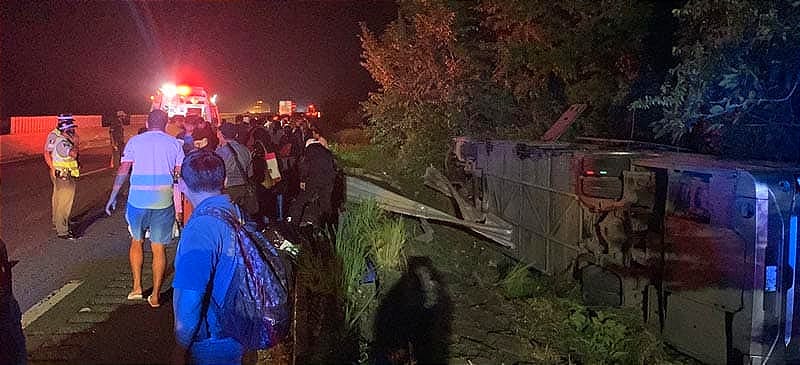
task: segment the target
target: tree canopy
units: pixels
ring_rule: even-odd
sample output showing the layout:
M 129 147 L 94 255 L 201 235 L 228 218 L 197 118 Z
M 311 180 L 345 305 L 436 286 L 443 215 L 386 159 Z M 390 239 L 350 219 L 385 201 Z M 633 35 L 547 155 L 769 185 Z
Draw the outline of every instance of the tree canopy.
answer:
M 650 124 L 651 130 L 639 137 L 698 147 L 706 152 L 725 153 L 727 146 L 742 146 L 737 141 L 761 133 L 763 141 L 788 138 L 796 128 L 794 107 L 800 67 L 797 49 L 800 45 L 800 0 L 689 0 L 664 3 L 656 0 L 566 0 L 555 2 L 543 0 L 399 0 L 398 18 L 379 34 L 362 26 L 362 63 L 381 87 L 363 103 L 374 141 L 398 150 L 405 157 L 424 162 L 443 152 L 446 140 L 456 134 L 524 139 L 537 139 L 571 103 L 586 103 L 590 107 L 578 121 L 575 133 L 599 136 L 628 137 L 634 122 Z M 797 152 L 790 152 L 776 157 L 784 159 Z
M 673 15 L 679 20 L 679 32 L 671 50 L 678 61 L 657 95 L 647 96 L 631 104 L 632 109 L 659 109 L 663 116 L 652 123 L 654 138 L 668 137 L 672 142 L 695 144 L 701 151 L 751 157 L 782 159 L 797 159 L 797 144 L 784 138 L 798 139 L 797 113 L 793 105 L 798 101 L 796 92 L 800 76 L 800 1 L 779 0 L 773 1 L 749 0 L 688 0 L 684 6 L 673 10 Z M 775 149 L 764 149 L 773 145 Z

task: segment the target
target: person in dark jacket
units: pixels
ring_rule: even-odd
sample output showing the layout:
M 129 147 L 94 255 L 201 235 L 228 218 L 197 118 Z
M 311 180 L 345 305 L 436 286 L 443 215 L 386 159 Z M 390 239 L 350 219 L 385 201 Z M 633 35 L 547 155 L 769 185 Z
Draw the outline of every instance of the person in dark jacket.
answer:
M 120 167 L 120 161 L 125 142 L 124 137 L 124 128 L 125 120 L 128 116 L 122 111 L 117 111 L 116 117 L 110 121 L 109 128 L 110 143 L 112 148 L 111 168 L 116 169 Z
M 21 319 L 22 315 L 18 303 L 15 298 L 12 291 L 12 282 L 11 269 L 16 262 L 9 262 L 5 244 L 0 238 L 0 364 L 25 364 L 27 359 L 25 340 L 21 325 Z
M 333 155 L 329 150 L 321 145 L 318 140 L 310 139 L 306 143 L 305 150 L 298 163 L 299 191 L 289 210 L 291 222 L 301 225 L 309 224 L 322 225 L 329 223 L 334 212 L 331 202 L 331 198 L 336 177 L 336 167 Z

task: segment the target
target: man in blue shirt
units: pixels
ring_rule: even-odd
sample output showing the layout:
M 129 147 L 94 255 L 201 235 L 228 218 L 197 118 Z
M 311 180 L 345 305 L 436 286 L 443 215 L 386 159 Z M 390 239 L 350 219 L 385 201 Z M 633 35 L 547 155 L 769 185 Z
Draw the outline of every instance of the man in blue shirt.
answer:
M 192 364 L 240 364 L 244 349 L 235 339 L 224 336 L 218 320 L 222 305 L 235 268 L 235 249 L 233 228 L 217 218 L 201 213 L 210 208 L 225 209 L 241 220 L 241 214 L 227 195 L 222 194 L 225 177 L 225 166 L 223 160 L 212 152 L 200 150 L 186 156 L 181 169 L 181 187 L 187 197 L 195 207 L 194 213 L 183 230 L 175 259 L 174 294 L 173 302 L 177 345 L 173 355 L 173 363 L 181 363 L 187 358 Z

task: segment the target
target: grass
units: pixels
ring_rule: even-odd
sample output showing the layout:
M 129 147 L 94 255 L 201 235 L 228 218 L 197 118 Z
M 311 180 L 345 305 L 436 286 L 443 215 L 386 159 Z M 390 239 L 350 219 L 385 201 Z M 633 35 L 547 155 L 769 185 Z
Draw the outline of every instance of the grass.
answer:
M 531 273 L 527 266 L 517 265 L 500 282 L 507 297 L 511 298 L 513 294 L 521 294 L 511 300 L 524 313 L 522 322 L 533 324 L 526 329 L 533 346 L 531 356 L 539 362 L 557 364 L 577 363 L 584 364 L 668 364 L 668 358 L 661 340 L 655 335 L 646 329 L 638 315 L 625 308 L 594 308 L 583 305 L 579 297 L 579 288 L 576 284 L 568 285 L 567 280 Z
M 407 230 L 404 223 L 401 219 L 389 216 L 380 209 L 375 201 L 368 201 L 355 204 L 349 204 L 346 209 L 338 228 L 335 247 L 341 274 L 339 288 L 345 300 L 345 314 L 347 326 L 354 328 L 359 320 L 374 299 L 374 296 L 366 295 L 360 288 L 362 280 L 367 270 L 367 260 L 371 258 L 376 262 L 378 271 L 398 271 L 404 268 L 405 262 L 404 246 L 407 240 Z
M 380 271 L 402 271 L 405 267 L 405 247 L 408 235 L 404 220 L 400 219 L 384 219 L 373 233 L 372 248 L 371 252 Z
M 357 320 L 358 306 L 358 287 L 367 268 L 367 256 L 369 252 L 369 243 L 366 234 L 377 225 L 377 204 L 368 202 L 361 204 L 351 205 L 343 215 L 337 231 L 335 249 L 341 270 L 340 289 L 345 302 L 345 320 L 349 327 Z
M 528 298 L 533 296 L 540 288 L 530 271 L 530 265 L 517 264 L 501 282 L 501 284 L 505 291 L 506 296 L 509 298 Z
M 380 147 L 376 145 L 351 145 L 347 144 L 331 143 L 330 148 L 336 157 L 337 162 L 341 167 L 358 168 L 364 168 L 378 171 L 382 171 L 386 169 L 391 169 L 391 163 L 386 163 L 394 160 L 386 155 Z

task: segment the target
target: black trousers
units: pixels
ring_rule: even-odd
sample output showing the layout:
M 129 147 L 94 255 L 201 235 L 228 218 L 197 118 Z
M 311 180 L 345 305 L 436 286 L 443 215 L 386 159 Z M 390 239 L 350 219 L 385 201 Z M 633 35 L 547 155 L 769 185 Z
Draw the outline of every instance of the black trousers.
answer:
M 331 202 L 332 190 L 332 186 L 323 187 L 319 186 L 315 187 L 306 185 L 306 190 L 300 190 L 290 206 L 289 215 L 293 222 L 308 222 L 320 226 L 324 224 L 329 223 L 332 215 L 332 206 Z

